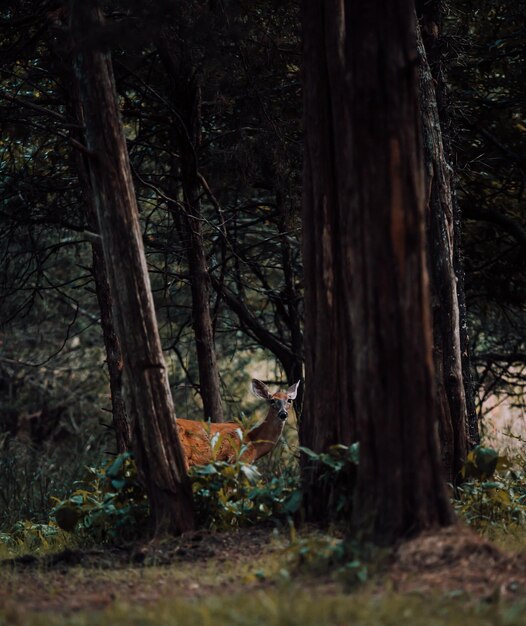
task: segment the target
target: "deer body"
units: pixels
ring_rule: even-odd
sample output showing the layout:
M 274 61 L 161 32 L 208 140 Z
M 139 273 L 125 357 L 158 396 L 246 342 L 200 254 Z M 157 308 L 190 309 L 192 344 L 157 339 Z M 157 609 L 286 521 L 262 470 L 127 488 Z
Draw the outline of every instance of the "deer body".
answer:
M 263 422 L 246 433 L 240 424 L 234 422 L 220 423 L 206 423 L 185 419 L 177 419 L 176 423 L 180 440 L 185 453 L 187 469 L 192 466 L 206 464 L 213 460 L 224 461 L 231 461 L 235 459 L 242 442 L 247 448 L 240 457 L 242 461 L 252 463 L 273 449 L 280 437 L 285 423 L 292 400 L 296 397 L 299 381 L 285 392 L 281 391 L 271 394 L 267 386 L 260 381 L 253 379 L 251 387 L 253 392 L 256 396 L 266 400 L 269 405 L 269 411 Z

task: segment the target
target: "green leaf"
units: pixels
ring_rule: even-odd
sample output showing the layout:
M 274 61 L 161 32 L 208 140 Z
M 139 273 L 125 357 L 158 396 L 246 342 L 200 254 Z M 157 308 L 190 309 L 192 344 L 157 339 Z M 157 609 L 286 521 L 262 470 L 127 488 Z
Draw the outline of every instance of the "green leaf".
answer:
M 317 453 L 306 447 L 300 446 L 299 449 L 301 451 L 305 454 L 310 458 L 317 461 L 320 460 L 320 455 Z
M 300 508 L 302 501 L 302 493 L 300 489 L 294 491 L 291 495 L 286 501 L 282 509 L 285 514 L 292 514 L 296 512 Z
M 126 460 L 132 456 L 132 452 L 125 452 L 118 455 L 115 460 L 106 471 L 106 475 L 110 478 L 116 478 L 121 470 Z
M 111 479 L 111 484 L 114 488 L 118 490 L 122 490 L 127 483 L 127 481 L 123 479 L 113 479 L 112 481 Z

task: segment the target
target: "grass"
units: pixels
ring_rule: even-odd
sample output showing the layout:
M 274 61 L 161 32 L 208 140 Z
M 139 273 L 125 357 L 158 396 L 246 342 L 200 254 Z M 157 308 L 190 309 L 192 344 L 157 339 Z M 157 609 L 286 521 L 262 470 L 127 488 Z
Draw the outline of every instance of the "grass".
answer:
M 315 589 L 305 590 L 292 584 L 275 589 L 242 592 L 226 595 L 220 594 L 191 599 L 166 598 L 151 604 L 133 605 L 119 601 L 104 610 L 82 610 L 67 614 L 54 612 L 34 613 L 14 604 L 0 612 L 0 625 L 23 624 L 30 626 L 93 626 L 101 624 L 111 624 L 115 626 L 278 626 L 341 626 L 348 624 L 368 626 L 426 625 L 433 626 L 518 626 L 526 623 L 526 604 L 472 603 L 461 597 L 434 597 L 365 590 L 350 595 L 339 593 L 331 594 Z
M 101 624 L 140 626 L 341 626 L 349 624 L 360 626 L 420 626 L 518 626 L 526 623 L 526 601 L 516 600 L 513 604 L 499 596 L 498 590 L 484 601 L 476 600 L 459 590 L 440 593 L 401 593 L 393 589 L 393 584 L 374 577 L 364 585 L 353 587 L 351 593 L 345 592 L 344 587 L 330 572 L 313 574 L 313 564 L 331 544 L 326 535 L 313 530 L 298 537 L 295 552 L 287 534 L 269 534 L 267 544 L 269 548 L 255 558 L 245 549 L 231 559 L 223 552 L 213 558 L 173 562 L 169 564 L 144 567 L 106 563 L 107 569 L 77 566 L 65 569 L 40 567 L 29 569 L 19 566 L 12 570 L 0 571 L 0 626 L 95 626 Z M 161 542 L 157 547 L 161 553 L 170 546 Z M 302 554 L 302 566 L 298 568 L 297 554 Z

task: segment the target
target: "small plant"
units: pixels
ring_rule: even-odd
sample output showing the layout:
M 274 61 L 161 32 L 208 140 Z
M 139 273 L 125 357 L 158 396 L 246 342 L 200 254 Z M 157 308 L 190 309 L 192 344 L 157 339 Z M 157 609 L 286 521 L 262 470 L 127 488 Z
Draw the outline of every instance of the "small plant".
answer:
M 508 458 L 499 455 L 497 451 L 491 448 L 480 446 L 476 446 L 468 455 L 461 475 L 466 481 L 456 488 L 453 504 L 458 514 L 470 525 L 478 531 L 490 536 L 494 536 L 526 522 L 526 498 L 525 475 L 524 471 L 512 468 L 512 464 Z
M 85 537 L 89 537 L 97 542 L 111 541 L 134 538 L 143 531 L 148 517 L 148 505 L 145 492 L 137 477 L 137 471 L 130 452 L 121 454 L 104 468 L 88 467 L 88 479 L 84 481 L 77 481 L 75 490 L 64 500 L 56 499 L 58 503 L 51 513 L 60 528 L 70 532 L 75 530 Z
M 0 551 L 1 558 L 15 556 L 21 554 L 30 553 L 37 555 L 58 549 L 64 548 L 69 543 L 68 538 L 55 522 L 46 523 L 37 523 L 27 520 L 23 520 L 15 523 L 9 532 L 0 533 L 0 548 L 5 549 Z
M 333 521 L 349 518 L 353 505 L 352 495 L 355 478 L 356 467 L 359 462 L 359 442 L 355 442 L 349 446 L 338 444 L 331 446 L 327 452 L 317 453 L 305 447 L 299 448 L 311 463 L 311 468 L 316 474 L 321 488 L 328 490 L 329 494 L 328 501 L 328 508 L 330 516 Z
M 364 547 L 348 539 L 328 534 L 311 534 L 306 537 L 298 537 L 293 527 L 291 525 L 291 541 L 289 546 L 285 551 L 285 560 L 288 568 L 297 573 L 305 573 L 319 575 L 328 575 L 342 581 L 350 586 L 366 582 L 369 577 L 369 569 L 367 562 L 371 560 L 365 553 Z

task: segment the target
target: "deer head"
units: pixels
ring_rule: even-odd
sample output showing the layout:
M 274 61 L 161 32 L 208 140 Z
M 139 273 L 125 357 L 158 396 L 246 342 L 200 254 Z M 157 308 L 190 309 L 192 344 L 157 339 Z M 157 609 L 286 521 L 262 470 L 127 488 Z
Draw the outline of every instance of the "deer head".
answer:
M 254 395 L 267 401 L 269 405 L 269 412 L 266 419 L 277 417 L 282 423 L 288 418 L 288 411 L 294 399 L 296 398 L 298 388 L 300 381 L 291 386 L 286 392 L 278 391 L 272 394 L 266 385 L 262 382 L 256 379 L 252 379 L 251 388 Z
M 264 421 L 249 432 L 247 436 L 252 442 L 256 452 L 255 459 L 269 452 L 276 444 L 281 434 L 291 406 L 292 400 L 296 398 L 298 388 L 300 381 L 291 386 L 287 391 L 278 391 L 272 394 L 264 383 L 256 379 L 253 379 L 251 385 L 252 392 L 258 397 L 266 401 L 269 407 L 267 415 Z

